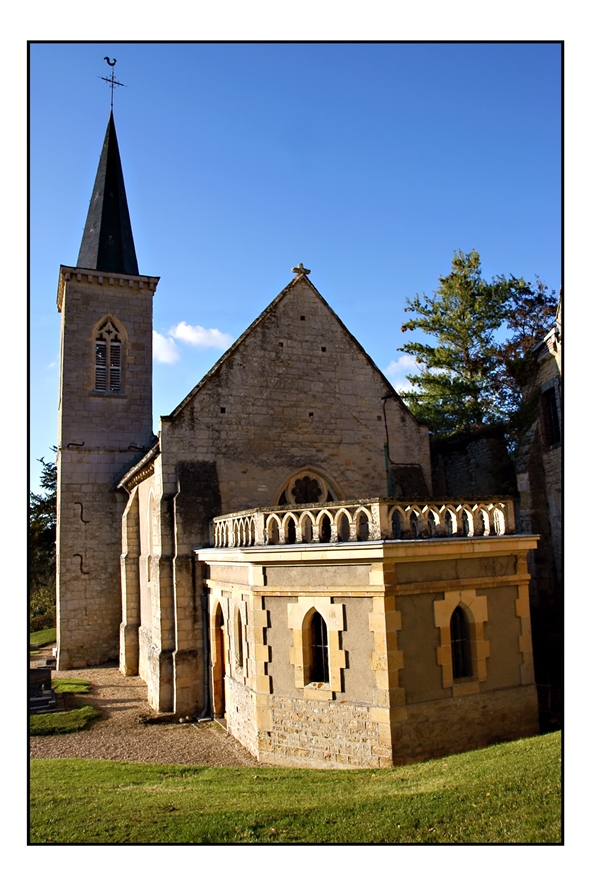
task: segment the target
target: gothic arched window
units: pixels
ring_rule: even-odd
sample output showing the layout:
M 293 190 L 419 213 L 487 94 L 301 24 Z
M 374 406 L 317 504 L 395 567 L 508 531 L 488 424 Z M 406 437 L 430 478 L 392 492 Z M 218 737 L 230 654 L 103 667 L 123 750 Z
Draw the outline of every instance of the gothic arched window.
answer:
M 457 606 L 454 610 L 451 617 L 450 626 L 452 657 L 453 678 L 455 679 L 472 676 L 471 648 L 470 640 L 469 623 L 464 611 L 461 606 Z
M 95 340 L 95 365 L 94 378 L 96 391 L 111 393 L 120 393 L 122 389 L 122 341 L 120 331 L 111 319 L 107 319 L 99 326 Z
M 309 682 L 329 683 L 330 679 L 329 672 L 327 627 L 324 619 L 320 613 L 316 611 L 313 615 L 310 624 L 310 665 Z

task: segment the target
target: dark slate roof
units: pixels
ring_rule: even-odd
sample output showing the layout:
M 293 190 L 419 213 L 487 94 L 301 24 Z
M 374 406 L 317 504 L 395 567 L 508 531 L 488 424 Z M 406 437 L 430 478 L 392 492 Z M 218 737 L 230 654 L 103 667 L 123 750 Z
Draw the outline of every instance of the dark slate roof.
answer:
M 113 273 L 122 273 L 132 275 L 139 274 L 126 196 L 122 169 L 113 116 L 111 111 L 100 159 L 77 263 L 77 267 Z

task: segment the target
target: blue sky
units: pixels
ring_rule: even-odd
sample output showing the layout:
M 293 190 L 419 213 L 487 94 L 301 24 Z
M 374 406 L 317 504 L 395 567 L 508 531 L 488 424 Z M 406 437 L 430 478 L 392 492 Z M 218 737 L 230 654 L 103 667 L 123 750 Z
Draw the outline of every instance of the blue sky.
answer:
M 31 485 L 35 487 L 41 455 L 47 457 L 57 438 L 59 319 L 55 304 L 59 264 L 75 265 L 109 112 L 109 88 L 100 78 L 111 73 L 103 57 L 117 58 L 116 76 L 126 86 L 115 91 L 115 116 L 140 273 L 162 277 L 155 298 L 154 428 L 159 414 L 169 413 L 236 338 L 292 278 L 291 267 L 302 261 L 311 271 L 311 280 L 384 372 L 398 385 L 405 375 L 398 349 L 409 338 L 400 332 L 406 297 L 436 288 L 439 276 L 448 274 L 454 250 L 479 250 L 485 278 L 513 274 L 534 281 L 535 274 L 556 291 L 561 284 L 561 47 L 556 43 L 271 43 L 213 44 L 37 43 L 30 47 L 30 325 Z

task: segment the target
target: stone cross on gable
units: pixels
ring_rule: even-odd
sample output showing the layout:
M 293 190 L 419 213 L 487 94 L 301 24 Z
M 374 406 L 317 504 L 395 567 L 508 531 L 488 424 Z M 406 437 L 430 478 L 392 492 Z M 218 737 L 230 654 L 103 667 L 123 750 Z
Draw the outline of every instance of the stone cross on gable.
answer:
M 302 275 L 306 275 L 310 274 L 310 270 L 305 268 L 301 262 L 300 262 L 298 266 L 292 268 L 292 273 L 294 273 L 300 276 Z

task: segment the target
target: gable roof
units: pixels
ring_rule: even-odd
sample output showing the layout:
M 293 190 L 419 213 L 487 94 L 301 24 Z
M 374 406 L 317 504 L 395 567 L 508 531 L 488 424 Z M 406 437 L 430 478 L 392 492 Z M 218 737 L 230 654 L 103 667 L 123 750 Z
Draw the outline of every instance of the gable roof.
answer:
M 161 416 L 164 420 L 173 421 L 212 377 L 216 375 L 227 360 L 239 349 L 241 345 L 264 321 L 297 284 L 304 283 L 330 313 L 353 344 L 361 353 L 375 371 L 381 378 L 388 392 L 389 397 L 396 399 L 416 424 L 421 424 L 415 417 L 395 390 L 389 381 L 358 341 L 326 301 L 306 275 L 298 275 L 284 288 L 227 350 L 222 356 L 198 383 L 168 416 Z

